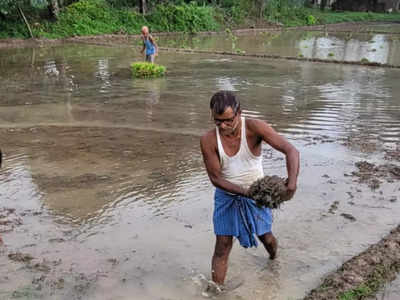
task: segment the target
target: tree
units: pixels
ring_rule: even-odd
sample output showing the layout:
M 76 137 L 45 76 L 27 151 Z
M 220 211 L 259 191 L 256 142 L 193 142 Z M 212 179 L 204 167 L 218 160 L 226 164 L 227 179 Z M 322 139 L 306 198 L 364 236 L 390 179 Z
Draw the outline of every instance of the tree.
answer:
M 146 14 L 147 10 L 147 5 L 146 0 L 138 0 L 138 4 L 140 12 L 141 13 L 144 15 Z
M 59 1 L 57 0 L 48 0 L 48 6 L 50 17 L 57 19 L 60 9 Z
M 320 8 L 322 11 L 326 9 L 325 8 L 327 4 L 327 0 L 321 0 L 320 4 Z
M 15 14 L 19 14 L 21 18 L 25 24 L 29 32 L 29 36 L 33 38 L 33 34 L 30 26 L 27 20 L 23 11 L 24 6 L 31 6 L 31 4 L 29 0 L 0 0 L 0 13 L 3 19 L 10 15 L 14 16 Z

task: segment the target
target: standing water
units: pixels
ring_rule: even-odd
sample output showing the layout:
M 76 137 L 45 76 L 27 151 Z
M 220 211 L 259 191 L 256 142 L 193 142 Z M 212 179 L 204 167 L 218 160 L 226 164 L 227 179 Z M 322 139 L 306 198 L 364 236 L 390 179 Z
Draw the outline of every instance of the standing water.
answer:
M 320 282 L 320 277 L 334 270 L 345 261 L 378 240 L 398 223 L 399 201 L 395 201 L 400 189 L 398 181 L 383 181 L 374 191 L 351 176 L 357 161 L 364 160 L 379 164 L 389 159 L 398 164 L 398 158 L 389 155 L 398 149 L 400 134 L 400 71 L 391 69 L 226 57 L 226 56 L 161 53 L 157 62 L 168 67 L 167 77 L 153 80 L 131 79 L 129 63 L 142 59 L 131 48 L 67 45 L 62 47 L 0 51 L 0 145 L 4 155 L 4 166 L 0 174 L 0 214 L 7 215 L 9 223 L 0 226 L 6 247 L 0 248 L 0 300 L 15 297 L 55 299 L 201 299 L 205 283 L 209 278 L 214 239 L 212 226 L 213 190 L 204 168 L 199 147 L 199 137 L 214 126 L 210 119 L 208 105 L 211 94 L 220 89 L 234 90 L 241 98 L 244 116 L 266 120 L 301 151 L 301 168 L 298 191 L 294 199 L 275 212 L 273 229 L 280 242 L 278 259 L 272 263 L 262 248 L 244 250 L 236 242 L 230 258 L 227 280 L 228 289 L 219 299 L 298 299 Z M 264 169 L 267 174 L 285 176 L 285 157 L 266 145 L 263 149 Z M 343 217 L 351 213 L 355 220 Z

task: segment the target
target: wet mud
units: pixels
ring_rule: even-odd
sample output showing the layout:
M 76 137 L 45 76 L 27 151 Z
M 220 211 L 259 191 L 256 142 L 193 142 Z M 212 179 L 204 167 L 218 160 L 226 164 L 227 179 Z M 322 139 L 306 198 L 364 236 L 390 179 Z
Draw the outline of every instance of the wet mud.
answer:
M 252 184 L 249 188 L 248 193 L 250 197 L 255 200 L 258 206 L 262 207 L 266 207 L 274 209 L 279 208 L 282 203 L 289 200 L 294 196 L 288 192 L 286 184 L 286 179 L 278 176 L 265 176 Z
M 14 208 L 12 208 L 0 207 L 0 233 L 8 232 L 11 231 L 17 226 L 21 225 L 23 222 L 21 216 L 17 215 Z
M 101 258 L 102 265 L 88 267 L 82 271 L 74 256 L 78 254 L 71 250 L 80 246 L 76 240 L 86 222 L 90 223 L 91 218 L 101 214 L 104 207 L 118 205 L 110 200 L 118 197 L 117 187 L 133 180 L 134 184 L 125 187 L 124 192 L 129 194 L 129 190 L 140 190 L 151 195 L 155 195 L 155 189 L 163 185 L 176 185 L 175 170 L 166 164 L 165 160 L 173 160 L 181 152 L 176 150 L 176 145 L 183 145 L 182 151 L 197 144 L 198 136 L 193 136 L 151 132 L 120 128 L 48 127 L 36 127 L 32 136 L 32 128 L 0 129 L 0 140 L 7 140 L 6 153 L 6 163 L 3 167 L 1 176 L 12 176 L 9 158 L 22 149 L 26 149 L 33 172 L 29 177 L 41 191 L 44 204 L 41 208 L 0 207 L 0 232 L 23 236 L 22 243 L 18 246 L 18 238 L 14 245 L 8 237 L 0 248 L 0 269 L 9 270 L 9 274 L 3 273 L 0 277 L 0 285 L 8 284 L 8 290 L 0 291 L 0 299 L 21 298 L 37 299 L 50 298 L 57 294 L 57 299 L 87 299 L 88 295 L 99 281 L 112 275 L 114 267 L 123 266 L 136 256 L 134 249 L 130 249 L 130 253 L 115 257 L 106 256 Z M 77 228 L 67 226 L 62 230 L 49 228 L 48 219 L 56 216 L 60 221 L 56 227 L 76 223 Z M 80 249 L 82 257 L 90 257 L 86 250 Z M 127 281 L 126 276 L 119 281 L 122 285 Z M 37 232 L 43 225 L 45 232 Z M 33 221 L 35 229 L 31 228 Z M 137 233 L 132 239 L 137 239 Z
M 352 172 L 352 176 L 357 177 L 359 183 L 363 183 L 368 185 L 371 189 L 375 189 L 380 188 L 381 180 L 385 180 L 388 182 L 392 182 L 400 180 L 400 167 L 396 165 L 392 164 L 376 165 L 372 163 L 365 161 L 360 161 L 355 163 L 355 165 L 359 170 Z

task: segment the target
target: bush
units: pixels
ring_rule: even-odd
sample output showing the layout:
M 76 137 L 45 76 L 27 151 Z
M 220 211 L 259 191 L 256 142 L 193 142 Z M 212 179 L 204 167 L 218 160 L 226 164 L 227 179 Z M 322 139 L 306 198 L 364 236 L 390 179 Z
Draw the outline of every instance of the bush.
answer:
M 317 23 L 317 21 L 315 17 L 309 13 L 309 9 L 304 6 L 304 1 L 298 0 L 299 1 L 289 0 L 270 0 L 267 4 L 265 11 L 266 18 L 270 21 L 276 22 L 280 22 L 288 26 L 299 26 L 307 24 L 311 22 L 313 23 L 308 25 L 313 25 Z
M 76 35 L 89 35 L 113 33 L 119 33 L 121 32 L 131 34 L 139 33 L 141 26 L 148 25 L 152 30 L 163 31 L 174 31 L 195 32 L 219 29 L 217 23 L 214 17 L 215 10 L 213 7 L 199 6 L 195 3 L 175 5 L 171 4 L 160 4 L 151 14 L 144 17 L 133 9 L 118 9 L 111 6 L 104 0 L 82 0 L 66 7 L 60 14 L 56 23 L 44 22 L 40 27 L 35 29 L 34 33 L 38 36 L 49 37 L 64 37 Z
M 312 15 L 307 15 L 306 20 L 307 25 L 315 25 L 317 21 L 315 17 Z
M 138 33 L 140 29 L 145 23 L 145 19 L 139 14 L 134 11 L 123 9 L 117 9 L 110 7 L 106 1 L 102 0 L 82 0 L 66 7 L 60 14 L 57 22 L 53 23 L 47 22 L 36 32 L 38 36 L 53 37 L 64 37 L 76 35 L 89 35 L 124 32 L 125 33 Z
M 147 62 L 135 62 L 137 63 L 132 63 L 131 66 L 132 73 L 134 77 L 143 78 L 151 78 L 164 76 L 166 71 L 166 67 L 159 65 Z
M 189 4 L 184 3 L 179 5 L 167 4 L 162 4 L 157 7 L 152 14 L 146 18 L 153 24 L 155 30 L 162 30 L 171 32 L 176 31 L 180 31 L 193 33 L 200 31 L 209 31 L 218 29 L 218 25 L 215 20 L 214 15 L 214 9 L 209 6 L 198 6 L 194 1 Z

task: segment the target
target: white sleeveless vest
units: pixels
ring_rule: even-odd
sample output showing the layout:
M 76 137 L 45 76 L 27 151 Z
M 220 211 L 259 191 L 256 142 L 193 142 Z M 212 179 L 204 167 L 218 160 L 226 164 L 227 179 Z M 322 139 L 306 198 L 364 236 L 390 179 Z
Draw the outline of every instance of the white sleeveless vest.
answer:
M 216 132 L 219 156 L 220 156 L 221 169 L 222 177 L 227 180 L 240 186 L 247 189 L 254 181 L 264 176 L 262 164 L 262 154 L 259 156 L 254 155 L 250 150 L 247 143 L 245 119 L 243 116 L 241 119 L 242 123 L 240 150 L 233 156 L 228 156 L 225 152 L 223 148 L 218 128 L 216 128 Z

